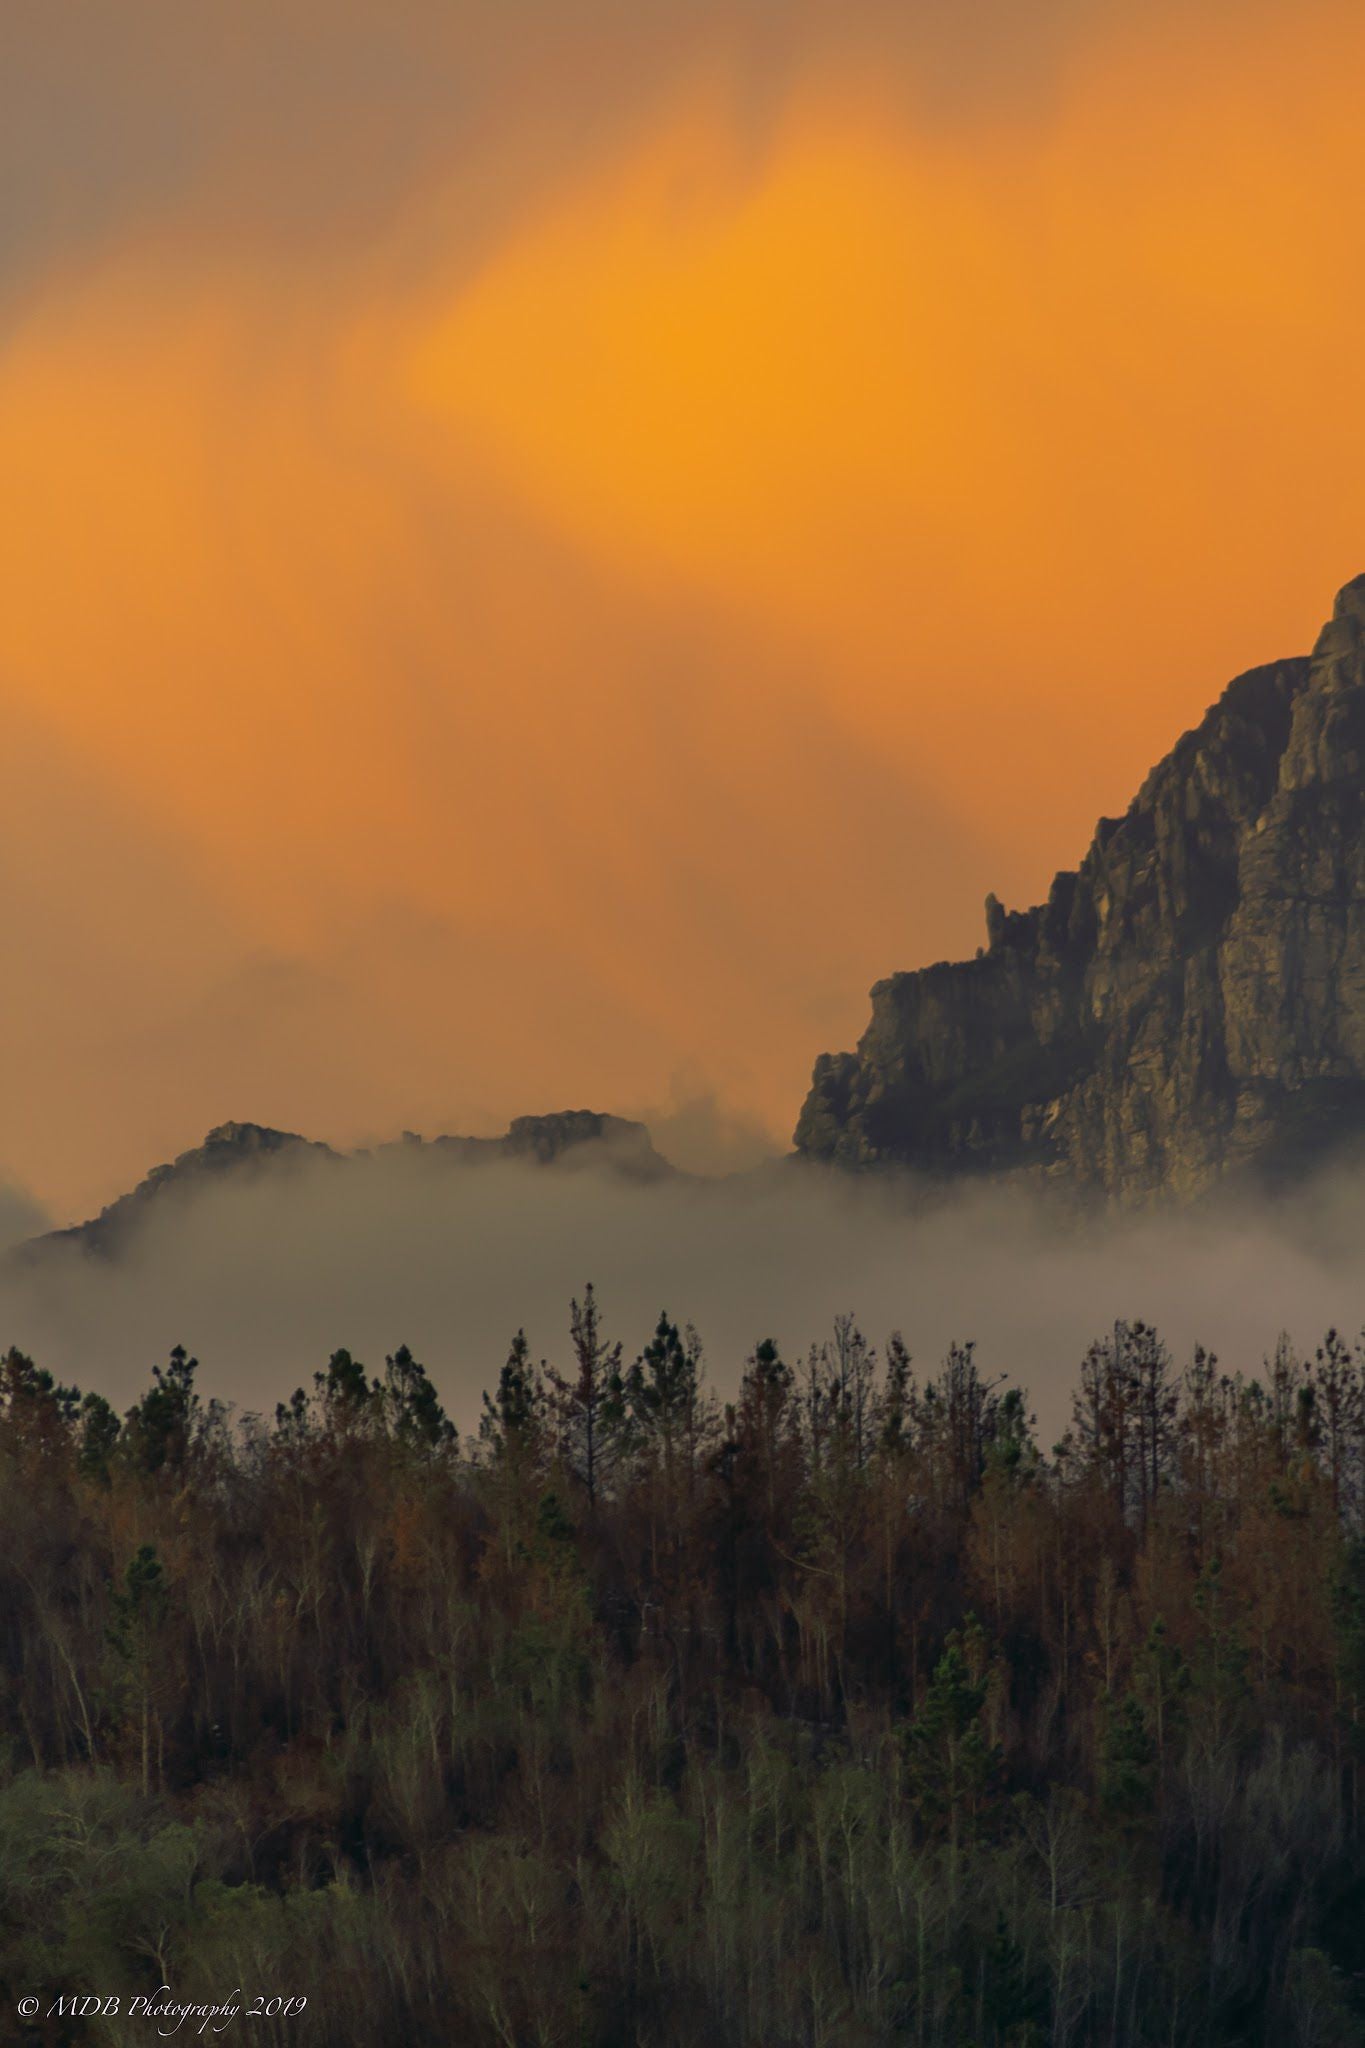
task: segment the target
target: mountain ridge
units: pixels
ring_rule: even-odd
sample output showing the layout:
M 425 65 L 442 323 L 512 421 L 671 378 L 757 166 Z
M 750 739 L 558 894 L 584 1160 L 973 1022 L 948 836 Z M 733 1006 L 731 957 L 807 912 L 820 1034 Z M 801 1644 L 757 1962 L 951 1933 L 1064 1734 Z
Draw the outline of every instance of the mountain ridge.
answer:
M 30 1239 L 8 1256 L 30 1259 L 63 1246 L 104 1258 L 120 1254 L 155 1206 L 184 1197 L 229 1177 L 237 1180 L 314 1161 L 344 1168 L 348 1163 L 391 1151 L 419 1152 L 436 1163 L 470 1166 L 515 1162 L 562 1170 L 595 1164 L 644 1181 L 687 1177 L 656 1151 L 644 1124 L 606 1113 L 580 1109 L 519 1116 L 511 1120 L 507 1132 L 493 1137 L 437 1136 L 428 1140 L 408 1131 L 392 1144 L 346 1152 L 273 1126 L 234 1120 L 211 1128 L 202 1143 L 151 1169 L 141 1182 L 86 1221 Z

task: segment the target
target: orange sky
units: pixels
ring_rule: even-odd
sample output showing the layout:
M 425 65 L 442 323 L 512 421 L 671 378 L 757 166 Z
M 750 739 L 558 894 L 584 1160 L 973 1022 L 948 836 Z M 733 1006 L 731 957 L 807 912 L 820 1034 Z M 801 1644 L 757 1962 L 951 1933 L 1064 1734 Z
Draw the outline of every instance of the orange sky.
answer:
M 686 1157 L 739 1158 L 757 1131 L 785 1143 L 815 1053 L 856 1038 L 875 976 L 978 944 L 983 895 L 1032 900 L 1239 667 L 1307 647 L 1337 585 L 1365 565 L 1362 227 L 1365 139 L 1347 82 L 1365 72 L 1365 17 L 1349 6 L 965 5 L 953 22 L 874 5 L 660 9 L 647 28 L 607 0 L 568 0 L 518 18 L 490 6 L 281 5 L 235 35 L 214 11 L 133 6 L 125 39 L 92 44 L 67 0 L 7 26 L 0 174 L 23 201 L 0 259 L 0 785 L 6 821 L 0 1171 L 65 1214 L 83 1211 L 225 1116 L 257 1117 L 348 1142 L 410 1128 L 489 1129 L 519 1110 L 583 1104 L 650 1114 Z

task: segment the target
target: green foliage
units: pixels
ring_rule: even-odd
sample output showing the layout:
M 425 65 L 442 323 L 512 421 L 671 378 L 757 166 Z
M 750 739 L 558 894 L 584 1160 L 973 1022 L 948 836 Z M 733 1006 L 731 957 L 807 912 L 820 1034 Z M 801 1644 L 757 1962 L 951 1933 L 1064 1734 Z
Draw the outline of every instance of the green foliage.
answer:
M 1131 1692 L 1109 1706 L 1104 1718 L 1100 1784 L 1100 1797 L 1108 1813 L 1126 1818 L 1149 1812 L 1154 1802 L 1156 1775 L 1156 1747 L 1149 1733 L 1142 1706 Z
M 167 1366 L 153 1366 L 153 1386 L 127 1416 L 126 1436 L 134 1463 L 149 1475 L 167 1471 L 179 1474 L 187 1461 L 201 1418 L 201 1403 L 194 1384 L 199 1362 L 188 1355 L 183 1345 L 173 1348 Z
M 0 1789 L 0 1924 L 4 1929 L 3 1970 L 10 1980 L 48 1993 L 73 1987 L 142 1985 L 151 1988 L 180 1963 L 193 1913 L 193 1886 L 201 1851 L 201 1831 L 166 1815 L 105 1769 L 44 1777 L 28 1771 Z
M 92 1392 L 86 1394 L 81 1404 L 80 1469 L 88 1476 L 107 1482 L 109 1475 L 109 1463 L 119 1439 L 121 1428 L 120 1420 L 113 1406 L 102 1395 Z
M 1249 1652 L 1226 1590 L 1222 1556 L 1215 1552 L 1196 1582 L 1191 1601 L 1201 1624 L 1191 1671 L 1191 1697 L 1202 1723 L 1217 1741 L 1234 1729 L 1249 1694 L 1247 1675 Z
M 400 1346 L 396 1353 L 386 1359 L 383 1399 L 391 1431 L 398 1440 L 420 1447 L 430 1448 L 455 1439 L 454 1427 L 447 1418 L 424 1366 L 415 1358 L 407 1346 Z
M 685 1336 L 661 1313 L 655 1334 L 622 1379 L 623 1425 L 631 1441 L 662 1468 L 671 1482 L 695 1432 L 701 1395 L 701 1347 L 695 1331 L 689 1328 Z
M 542 1370 L 533 1366 L 524 1330 L 518 1330 L 500 1373 L 495 1393 L 484 1393 L 480 1436 L 493 1456 L 515 1462 L 534 1453 L 546 1423 L 546 1401 Z
M 143 1654 L 146 1640 L 154 1631 L 165 1611 L 166 1591 L 163 1568 L 152 1545 L 141 1544 L 126 1567 L 122 1588 L 113 1593 L 111 1601 L 113 1616 L 108 1638 L 119 1656 L 128 1662 Z
M 1031 1963 L 1025 1946 L 1013 1933 L 1004 1911 L 999 1911 L 991 1940 L 983 1946 L 981 1962 L 982 1988 L 982 2013 L 987 2039 L 1001 2043 L 1003 2048 L 1045 2048 L 1049 2010 L 1046 1980 L 1036 1961 Z
M 328 1420 L 335 1423 L 359 1419 L 378 1397 L 379 1390 L 369 1380 L 364 1366 L 344 1347 L 332 1353 L 325 1372 L 315 1374 L 315 1382 Z
M 1361 2037 L 1359 2011 L 1353 2008 L 1346 1978 L 1320 1949 L 1300 1947 L 1291 1956 L 1284 2003 L 1287 2028 L 1284 2038 L 1296 2048 L 1357 2048 Z
M 984 1632 L 971 1616 L 963 1629 L 950 1632 L 923 1701 L 904 1735 L 904 1752 L 907 1781 L 913 1803 L 928 1827 L 946 1832 L 954 1844 L 980 1820 L 1001 1761 L 999 1751 L 987 1738 L 982 1719 L 989 1688 L 984 1677 L 973 1678 L 973 1666 L 979 1673 L 984 1657 Z
M 1187 1699 L 1192 1681 L 1192 1674 L 1180 1647 L 1169 1639 L 1163 1616 L 1155 1616 L 1134 1665 L 1133 1690 L 1135 1704 L 1140 1704 L 1158 1766 L 1163 1765 L 1167 1756 L 1179 1746 L 1187 1720 Z

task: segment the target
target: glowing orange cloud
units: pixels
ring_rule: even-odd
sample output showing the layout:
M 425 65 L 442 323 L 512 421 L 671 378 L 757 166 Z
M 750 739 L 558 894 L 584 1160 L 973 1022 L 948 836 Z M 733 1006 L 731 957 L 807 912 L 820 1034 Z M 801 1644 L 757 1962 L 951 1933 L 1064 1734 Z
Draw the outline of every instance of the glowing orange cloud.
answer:
M 661 1103 L 684 1071 L 781 1137 L 815 1051 L 856 1034 L 874 975 L 977 942 L 980 897 L 1036 893 L 1237 667 L 1304 646 L 1336 583 L 1365 564 L 1365 435 L 1355 346 L 1365 309 L 1356 220 L 1365 142 L 1339 78 L 1365 60 L 1365 28 L 1352 11 L 1224 16 L 1153 11 L 1077 48 L 1044 112 L 925 127 L 868 70 L 807 69 L 772 122 L 746 131 L 721 92 L 696 83 L 514 208 L 493 240 L 462 239 L 451 224 L 482 159 L 430 163 L 379 234 L 300 265 L 201 229 L 207 198 L 35 281 L 0 353 L 0 697 L 52 770 L 35 891 L 52 890 L 54 1016 L 24 1028 L 25 1107 L 10 1118 L 10 1167 L 62 1202 L 86 1199 L 221 1115 L 258 1113 L 341 1137 L 586 1100 L 625 1110 Z M 110 953 L 91 946 L 64 807 L 93 785 L 109 799 L 105 862 L 149 936 L 111 1021 L 99 1002 Z M 166 918 L 147 877 L 171 858 L 181 896 Z M 197 917 L 213 946 L 176 939 Z
M 1311 137 L 1282 111 L 1301 86 L 1275 37 L 1181 52 L 1204 60 L 1171 73 L 1172 49 L 1130 51 L 1079 78 L 1049 130 L 917 138 L 890 114 L 877 91 L 794 103 L 764 162 L 736 163 L 705 104 L 688 110 L 638 153 L 529 226 L 420 336 L 407 366 L 412 395 L 488 452 L 508 481 L 569 533 L 646 582 L 682 578 L 822 655 L 852 723 L 944 776 L 981 828 L 1030 835 L 1035 784 L 1020 786 L 1018 745 L 1032 734 L 1030 776 L 1076 787 L 1076 742 L 1119 750 L 1123 777 L 1202 704 L 1185 694 L 1197 675 L 1211 694 L 1228 660 L 1299 644 L 1304 606 L 1360 552 L 1359 456 L 1365 429 L 1354 399 L 1356 291 L 1342 276 L 1365 149 L 1348 105 L 1315 101 Z M 996 759 L 980 745 L 984 718 L 1001 740 Z

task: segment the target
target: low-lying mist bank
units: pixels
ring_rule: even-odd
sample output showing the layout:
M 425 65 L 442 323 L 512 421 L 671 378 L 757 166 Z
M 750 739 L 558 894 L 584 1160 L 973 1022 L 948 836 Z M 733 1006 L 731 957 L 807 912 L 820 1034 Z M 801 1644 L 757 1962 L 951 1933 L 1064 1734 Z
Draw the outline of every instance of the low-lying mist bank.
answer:
M 1208 1211 L 1115 1219 L 1071 1215 L 1014 1190 L 971 1188 L 940 1194 L 791 1168 L 718 1182 L 681 1180 L 642 1185 L 605 1167 L 453 1166 L 422 1152 L 399 1148 L 346 1162 L 302 1160 L 196 1189 L 152 1209 L 125 1251 L 107 1261 L 64 1247 L 0 1265 L 0 1346 L 17 1345 L 60 1376 L 126 1405 L 176 1342 L 199 1356 L 203 1389 L 246 1410 L 270 1410 L 344 1345 L 373 1368 L 402 1343 L 424 1361 L 453 1420 L 468 1430 L 519 1326 L 537 1355 L 565 1364 L 569 1297 L 594 1281 L 609 1332 L 633 1356 L 663 1310 L 698 1327 L 716 1392 L 727 1397 L 754 1342 L 771 1335 L 792 1360 L 850 1309 L 876 1346 L 898 1328 L 922 1369 L 934 1367 L 951 1339 L 976 1339 L 984 1371 L 1027 1387 L 1045 1436 L 1061 1427 L 1077 1363 L 1089 1340 L 1120 1318 L 1154 1321 L 1181 1362 L 1198 1341 L 1216 1350 L 1226 1370 L 1256 1371 L 1281 1330 L 1310 1348 L 1332 1324 L 1354 1333 L 1365 1320 L 1365 1178 L 1326 1175 L 1278 1202 L 1231 1199 Z M 26 1214 L 16 1200 L 4 1221 Z

